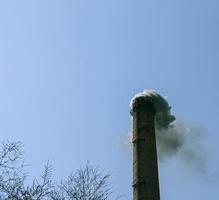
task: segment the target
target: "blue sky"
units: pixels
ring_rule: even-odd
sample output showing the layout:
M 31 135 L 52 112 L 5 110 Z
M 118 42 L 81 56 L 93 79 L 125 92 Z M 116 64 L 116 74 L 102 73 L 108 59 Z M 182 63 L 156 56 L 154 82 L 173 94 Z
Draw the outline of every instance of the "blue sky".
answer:
M 26 161 L 32 165 L 28 168 L 32 176 L 38 176 L 47 160 L 50 160 L 54 168 L 54 177 L 57 181 L 88 161 L 112 172 L 112 182 L 117 193 L 126 194 L 125 199 L 132 199 L 131 178 L 131 160 L 125 147 L 121 147 L 121 140 L 130 129 L 129 101 L 134 94 L 146 88 L 151 88 L 167 96 L 175 114 L 181 118 L 205 127 L 204 141 L 208 154 L 208 169 L 206 174 L 195 174 L 181 166 L 176 157 L 160 165 L 160 178 L 161 196 L 163 200 L 173 200 L 216 199 L 218 195 L 219 173 L 217 169 L 219 165 L 218 149 L 219 145 L 218 127 L 219 87 L 219 55 L 218 0 L 186 0 L 182 1 L 170 0 L 141 0 L 137 1 L 127 0 L 21 0 L 17 1 L 7 0 L 0 0 L 0 128 L 1 142 L 7 139 L 23 141 L 26 152 Z

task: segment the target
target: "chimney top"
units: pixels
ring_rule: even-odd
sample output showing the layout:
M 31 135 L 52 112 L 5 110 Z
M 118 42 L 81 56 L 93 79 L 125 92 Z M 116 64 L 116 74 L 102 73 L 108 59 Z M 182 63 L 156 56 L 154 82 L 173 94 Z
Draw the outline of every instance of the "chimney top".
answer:
M 156 109 L 155 111 L 154 105 L 150 97 L 146 96 L 138 96 L 134 98 L 131 103 L 132 103 L 131 107 L 131 111 L 130 112 L 132 116 L 133 114 L 136 110 L 143 110 L 155 115 L 156 113 Z

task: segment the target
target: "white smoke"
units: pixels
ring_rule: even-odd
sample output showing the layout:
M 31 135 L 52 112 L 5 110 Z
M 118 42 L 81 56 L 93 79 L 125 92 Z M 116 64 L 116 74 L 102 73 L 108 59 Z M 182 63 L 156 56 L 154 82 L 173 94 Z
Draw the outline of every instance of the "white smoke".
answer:
M 132 105 L 135 99 L 139 97 L 143 97 L 148 100 L 152 102 L 156 111 L 155 120 L 156 126 L 158 129 L 169 128 L 170 123 L 174 121 L 175 119 L 175 117 L 170 113 L 171 108 L 165 98 L 164 98 L 155 91 L 153 90 L 145 90 L 141 93 L 139 93 L 132 98 L 130 104 L 131 109 L 132 109 Z

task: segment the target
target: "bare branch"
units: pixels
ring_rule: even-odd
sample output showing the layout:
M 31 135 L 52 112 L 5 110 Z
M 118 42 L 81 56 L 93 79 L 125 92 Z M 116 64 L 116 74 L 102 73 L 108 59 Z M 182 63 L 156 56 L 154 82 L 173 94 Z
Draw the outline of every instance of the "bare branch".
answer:
M 62 180 L 59 184 L 52 183 L 52 166 L 48 161 L 45 166 L 44 170 L 40 179 L 34 179 L 31 185 L 26 185 L 25 182 L 28 174 L 24 172 L 25 163 L 24 165 L 22 145 L 20 142 L 11 142 L 7 141 L 7 142 L 1 144 L 0 149 L 0 200 L 109 200 L 111 196 L 112 192 L 112 187 L 109 180 L 110 174 L 100 170 L 98 166 L 92 166 L 88 161 L 85 166 L 80 168 L 76 172 L 69 175 L 66 180 Z M 121 198 L 121 196 L 117 196 L 116 200 Z

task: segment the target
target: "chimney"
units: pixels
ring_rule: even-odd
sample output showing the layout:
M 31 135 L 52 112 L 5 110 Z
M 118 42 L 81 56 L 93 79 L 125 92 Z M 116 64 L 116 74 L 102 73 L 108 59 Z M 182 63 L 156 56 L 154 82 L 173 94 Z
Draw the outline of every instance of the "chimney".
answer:
M 133 121 L 132 128 L 133 138 L 132 143 L 133 141 L 133 200 L 160 200 L 158 173 L 157 152 L 156 148 L 155 125 L 155 117 L 156 111 L 154 107 L 153 102 L 148 98 L 144 96 L 140 96 L 135 98 L 132 102 L 132 108 L 131 113 Z

